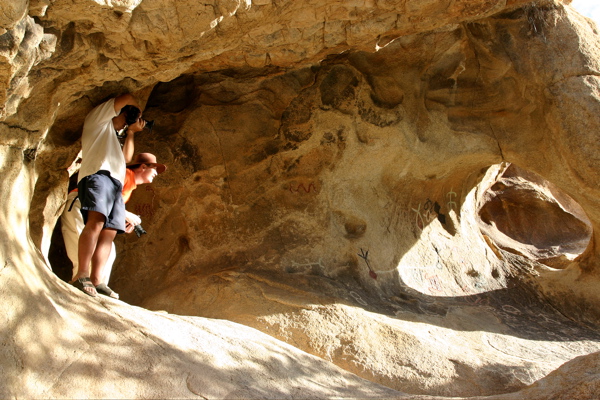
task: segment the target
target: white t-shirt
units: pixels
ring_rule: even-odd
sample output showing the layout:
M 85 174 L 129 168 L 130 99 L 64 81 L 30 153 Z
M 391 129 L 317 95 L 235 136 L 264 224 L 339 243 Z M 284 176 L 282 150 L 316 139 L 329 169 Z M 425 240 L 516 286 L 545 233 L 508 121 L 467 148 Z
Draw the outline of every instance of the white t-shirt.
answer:
M 82 162 L 79 173 L 79 181 L 86 176 L 94 174 L 100 170 L 104 170 L 109 171 L 112 177 L 118 180 L 123 184 L 125 179 L 126 163 L 119 140 L 118 141 L 112 119 L 118 115 L 114 110 L 114 98 L 101 104 L 92 110 L 87 116 L 83 125 L 82 142 Z

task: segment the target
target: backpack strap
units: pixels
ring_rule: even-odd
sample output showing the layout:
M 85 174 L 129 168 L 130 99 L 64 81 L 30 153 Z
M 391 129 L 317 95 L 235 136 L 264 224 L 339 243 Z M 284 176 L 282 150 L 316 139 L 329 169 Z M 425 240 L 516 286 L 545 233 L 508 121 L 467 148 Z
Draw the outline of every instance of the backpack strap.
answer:
M 68 209 L 68 212 L 71 212 L 72 209 L 75 201 L 78 199 L 78 195 L 76 196 L 75 197 L 71 203 L 71 204 Z

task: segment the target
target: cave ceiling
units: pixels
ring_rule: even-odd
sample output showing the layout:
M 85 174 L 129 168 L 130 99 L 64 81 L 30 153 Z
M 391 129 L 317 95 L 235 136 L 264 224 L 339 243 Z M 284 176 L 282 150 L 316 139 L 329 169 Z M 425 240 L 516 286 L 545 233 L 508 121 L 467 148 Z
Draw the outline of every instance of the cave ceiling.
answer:
M 566 1 L 485 0 L 463 1 L 428 0 L 338 1 L 227 0 L 206 2 L 155 0 L 25 0 L 0 2 L 0 137 L 2 184 L 0 284 L 7 309 L 0 336 L 8 379 L 0 397 L 121 397 L 290 398 L 454 396 L 485 398 L 592 398 L 599 393 L 600 307 L 597 232 L 600 221 L 598 124 L 600 112 L 600 42 L 596 25 L 575 12 Z M 155 128 L 136 134 L 136 152 L 151 152 L 169 168 L 151 184 L 138 187 L 126 208 L 140 216 L 147 235 L 117 235 L 117 255 L 110 284 L 122 298 L 91 300 L 68 285 L 71 266 L 63 245 L 59 223 L 81 145 L 81 130 L 86 113 L 106 99 L 129 92 L 137 98 Z M 87 354 L 89 361 L 72 354 L 75 348 Z

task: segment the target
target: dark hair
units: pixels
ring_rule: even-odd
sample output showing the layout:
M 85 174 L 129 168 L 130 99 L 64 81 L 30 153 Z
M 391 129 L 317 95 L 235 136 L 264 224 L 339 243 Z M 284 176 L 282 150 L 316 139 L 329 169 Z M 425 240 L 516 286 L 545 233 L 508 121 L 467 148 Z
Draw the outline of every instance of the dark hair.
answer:
M 131 125 L 136 123 L 139 118 L 141 113 L 140 109 L 132 105 L 125 105 L 121 110 L 120 114 L 125 113 L 125 117 L 127 125 Z

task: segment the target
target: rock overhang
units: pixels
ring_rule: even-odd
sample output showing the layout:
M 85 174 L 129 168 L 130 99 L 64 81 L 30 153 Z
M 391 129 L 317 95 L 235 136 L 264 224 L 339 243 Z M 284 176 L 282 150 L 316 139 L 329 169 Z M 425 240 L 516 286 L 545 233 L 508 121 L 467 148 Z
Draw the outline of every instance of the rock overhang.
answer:
M 7 138 L 26 149 L 36 168 L 37 181 L 30 212 L 32 240 L 46 253 L 66 182 L 65 170 L 77 153 L 78 130 L 87 111 L 106 96 L 128 89 L 147 101 L 146 112 L 158 121 L 155 136 L 141 139 L 138 148 L 153 151 L 169 164 L 170 176 L 143 193 L 132 206 L 138 207 L 152 235 L 139 242 L 127 238 L 121 245 L 124 251 L 114 281 L 132 302 L 196 315 L 226 317 L 266 330 L 289 324 L 293 329 L 278 328 L 276 337 L 306 337 L 296 324 L 311 325 L 332 309 L 302 311 L 309 304 L 323 303 L 323 292 L 386 315 L 406 316 L 407 310 L 437 318 L 449 314 L 436 298 L 464 298 L 477 303 L 499 301 L 474 297 L 491 290 L 502 292 L 515 276 L 535 277 L 534 268 L 519 270 L 519 260 L 492 248 L 479 234 L 475 218 L 476 194 L 486 168 L 501 161 L 515 162 L 548 178 L 579 201 L 595 225 L 594 170 L 591 162 L 572 161 L 595 154 L 582 130 L 594 125 L 587 119 L 573 122 L 573 107 L 562 111 L 558 105 L 593 88 L 593 56 L 561 45 L 559 38 L 578 38 L 592 48 L 594 41 L 578 33 L 579 21 L 558 3 L 546 2 L 521 8 L 524 2 L 429 3 L 405 2 L 381 5 L 375 12 L 368 1 L 352 8 L 322 5 L 313 9 L 297 2 L 217 2 L 210 6 L 181 3 L 164 13 L 160 2 L 130 2 L 122 8 L 101 7 L 102 21 L 97 21 L 58 0 L 34 18 L 57 40 L 53 55 L 51 37 L 42 35 L 35 61 L 19 65 L 21 76 L 12 77 L 5 108 Z M 540 285 L 559 308 L 573 307 L 559 295 L 573 291 L 569 276 L 584 270 L 593 276 L 596 253 L 593 238 L 582 269 L 575 262 L 560 279 L 554 275 Z M 374 350 L 362 348 L 351 362 L 333 361 L 356 373 L 367 365 L 367 378 L 391 385 L 377 370 L 388 367 L 357 361 Z M 336 346 L 314 339 L 301 347 L 326 358 Z M 454 380 L 454 393 L 471 394 L 460 383 L 471 366 L 460 359 L 460 378 Z M 425 385 L 442 394 L 440 382 L 451 377 L 441 372 Z M 213 287 L 222 288 L 217 308 L 205 306 Z M 548 48 L 572 54 L 563 65 L 548 55 Z M 271 311 L 257 318 L 251 305 L 267 301 Z M 504 303 L 502 321 L 510 323 L 514 305 Z M 579 99 L 580 108 L 592 112 L 598 105 Z M 596 304 L 596 298 L 583 291 L 581 304 Z M 79 1 L 80 5 L 98 11 L 99 3 Z M 407 374 L 395 378 L 415 390 Z M 245 31 L 231 36 L 227 33 L 247 23 Z M 551 167 L 556 159 L 566 159 L 566 167 Z M 504 381 L 502 391 L 523 385 Z M 36 41 L 22 41 L 22 51 Z M 281 15 L 286 21 L 268 24 Z M 575 318 L 597 319 L 587 313 Z M 349 335 L 358 347 L 360 337 Z M 223 305 L 236 298 L 235 307 Z M 240 292 L 254 300 L 241 300 Z M 194 12 L 204 17 L 195 22 Z

